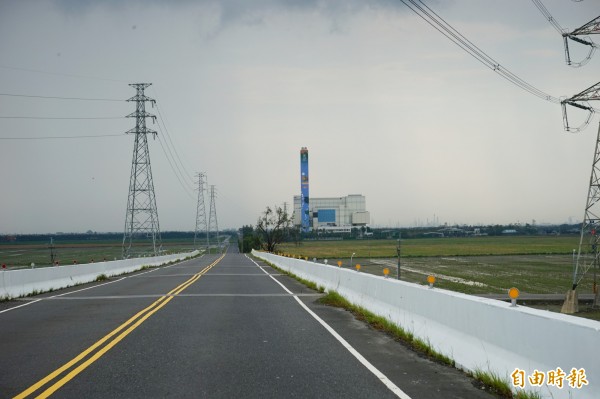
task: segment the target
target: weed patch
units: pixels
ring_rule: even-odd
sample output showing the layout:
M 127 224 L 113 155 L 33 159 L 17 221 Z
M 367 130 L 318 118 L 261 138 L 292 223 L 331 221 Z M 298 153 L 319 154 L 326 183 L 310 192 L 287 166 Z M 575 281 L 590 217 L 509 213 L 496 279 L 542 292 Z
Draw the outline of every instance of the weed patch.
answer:
M 324 296 L 318 300 L 322 304 L 333 306 L 345 309 L 353 313 L 356 318 L 367 323 L 372 327 L 389 334 L 397 340 L 402 341 L 409 345 L 410 347 L 419 352 L 434 360 L 454 367 L 455 363 L 452 359 L 436 351 L 430 343 L 414 337 L 414 335 L 406 330 L 385 318 L 374 314 L 362 307 L 352 304 L 338 293 L 334 291 L 330 291 Z
M 312 290 L 317 291 L 323 293 L 326 289 L 322 286 L 317 286 L 317 284 L 311 281 L 307 280 L 304 279 L 290 272 L 284 270 L 280 268 L 269 262 L 262 259 L 258 259 L 268 265 L 274 269 L 285 275 L 286 275 L 295 279 Z
M 515 399 L 542 399 L 540 392 L 535 392 L 520 390 L 513 393 L 510 382 L 506 379 L 501 377 L 496 373 L 479 369 L 476 370 L 468 374 L 477 380 L 485 386 L 487 390 L 504 398 Z

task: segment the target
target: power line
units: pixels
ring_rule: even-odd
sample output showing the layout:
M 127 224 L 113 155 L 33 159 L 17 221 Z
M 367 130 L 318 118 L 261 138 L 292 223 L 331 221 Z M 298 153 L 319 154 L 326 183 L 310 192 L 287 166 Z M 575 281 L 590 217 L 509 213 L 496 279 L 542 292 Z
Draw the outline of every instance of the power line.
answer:
M 158 130 L 162 133 L 158 137 L 161 148 L 175 176 L 183 189 L 190 198 L 190 199 L 194 199 L 191 187 L 195 183 L 194 179 L 185 167 L 174 144 L 170 134 L 166 126 L 164 118 L 157 103 L 154 103 L 158 113 Z M 161 136 L 165 137 L 164 142 Z M 186 179 L 186 173 L 189 179 Z
M 122 102 L 125 100 L 119 99 L 95 98 L 68 97 L 54 96 L 30 95 L 21 94 L 7 93 L 0 93 L 0 96 L 18 97 L 33 98 L 49 99 L 70 100 L 93 101 L 101 101 L 118 102 Z
M 67 117 L 49 117 L 27 116 L 0 116 L 0 119 L 25 119 L 48 120 L 104 120 L 108 119 L 112 120 L 125 118 L 123 117 Z
M 159 143 L 168 162 L 175 176 L 186 193 L 190 199 L 194 200 L 194 198 L 190 190 L 190 188 L 185 185 L 181 179 L 179 174 L 176 171 L 171 160 L 166 151 L 164 146 L 160 135 L 159 134 L 158 139 Z
M 187 169 L 185 167 L 173 142 L 170 134 L 166 126 L 164 118 L 163 118 L 161 113 L 160 108 L 157 103 L 156 107 L 159 117 L 159 130 L 160 128 L 161 122 L 164 129 L 164 130 L 178 161 L 181 166 L 181 168 L 187 175 L 189 179 L 190 179 L 193 183 L 194 179 Z
M 82 139 L 93 138 L 116 137 L 127 137 L 122 134 L 108 134 L 106 135 L 94 135 L 72 136 L 58 136 L 36 137 L 0 137 L 0 140 L 40 140 L 61 139 Z
M 543 15 L 553 26 L 558 32 L 558 33 L 562 35 L 566 32 L 565 31 L 556 20 L 550 13 L 540 0 L 531 0 L 534 4 Z
M 172 170 L 180 184 L 188 196 L 192 199 L 194 199 L 190 187 L 184 183 L 185 177 L 181 171 L 166 140 L 163 142 L 161 136 L 165 136 L 159 120 L 158 128 L 161 133 L 158 137 L 161 148 Z
M 166 125 L 166 118 L 162 116 L 162 112 L 161 112 L 159 104 L 156 104 L 156 106 L 159 118 L 159 129 L 161 125 L 161 122 L 164 129 L 164 134 L 167 138 L 169 142 L 165 141 L 165 144 L 170 144 L 181 167 L 177 169 L 183 170 L 189 179 L 192 184 L 195 184 L 195 179 L 183 163 L 178 151 L 172 139 L 172 137 Z M 156 93 L 157 91 L 156 87 L 152 88 Z M 157 97 L 161 97 L 160 96 L 157 92 Z
M 559 99 L 546 93 L 525 81 L 501 65 L 469 40 L 420 0 L 399 0 L 412 11 L 451 41 L 485 66 L 491 69 L 506 80 L 520 88 L 542 99 L 557 104 L 561 103 Z

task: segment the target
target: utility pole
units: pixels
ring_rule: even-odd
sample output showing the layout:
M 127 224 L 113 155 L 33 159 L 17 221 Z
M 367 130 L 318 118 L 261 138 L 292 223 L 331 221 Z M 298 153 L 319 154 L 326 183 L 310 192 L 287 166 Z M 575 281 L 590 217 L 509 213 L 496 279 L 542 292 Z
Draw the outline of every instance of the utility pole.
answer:
M 50 250 L 50 255 L 51 265 L 53 266 L 55 263 L 57 254 L 54 251 L 54 247 L 53 240 L 52 236 L 50 240 L 50 244 L 49 248 Z
M 399 238 L 397 244 L 397 257 L 398 255 L 397 264 L 397 279 L 400 280 L 401 278 L 401 233 L 399 233 Z
M 155 101 L 144 94 L 144 89 L 151 85 L 150 83 L 129 84 L 136 89 L 136 95 L 126 101 L 131 102 L 136 101 L 136 111 L 126 117 L 136 118 L 136 127 L 125 133 L 135 135 L 129 190 L 123 242 L 123 258 L 128 258 L 135 254 L 139 255 L 150 251 L 141 244 L 139 250 L 133 251 L 134 243 L 151 243 L 150 252 L 156 256 L 161 252 L 162 248 L 158 216 L 149 153 L 147 135 L 151 134 L 156 137 L 157 132 L 146 128 L 146 118 L 152 118 L 155 122 L 156 116 L 146 112 L 145 103 L 150 101 L 153 106 Z
M 206 250 L 209 251 L 209 231 L 207 223 L 205 206 L 204 193 L 206 190 L 204 185 L 205 183 L 206 174 L 202 172 L 197 174 L 198 180 L 198 194 L 197 211 L 196 224 L 194 238 L 194 247 L 198 246 L 197 245 L 197 240 L 199 237 L 201 232 L 206 232 Z
M 219 234 L 218 224 L 216 210 L 215 197 L 216 199 L 215 190 L 215 185 L 210 185 L 210 200 L 209 221 L 208 226 L 209 232 L 212 231 L 216 232 L 216 239 L 218 248 L 220 249 Z
M 286 223 L 285 227 L 284 228 L 284 240 L 286 243 L 289 239 L 289 223 Z M 285 216 L 288 221 L 290 221 L 290 218 L 287 212 L 287 207 L 288 203 L 284 201 L 283 206 L 283 211 Z

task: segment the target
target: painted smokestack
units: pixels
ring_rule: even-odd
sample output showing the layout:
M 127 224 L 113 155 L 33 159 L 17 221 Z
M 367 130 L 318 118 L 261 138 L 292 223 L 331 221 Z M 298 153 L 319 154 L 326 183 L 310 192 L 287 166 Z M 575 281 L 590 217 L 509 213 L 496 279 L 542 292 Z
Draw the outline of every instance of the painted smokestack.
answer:
M 301 228 L 303 232 L 309 232 L 310 230 L 309 200 L 309 184 L 308 161 L 308 150 L 306 147 L 302 147 L 300 151 L 300 161 L 301 183 Z

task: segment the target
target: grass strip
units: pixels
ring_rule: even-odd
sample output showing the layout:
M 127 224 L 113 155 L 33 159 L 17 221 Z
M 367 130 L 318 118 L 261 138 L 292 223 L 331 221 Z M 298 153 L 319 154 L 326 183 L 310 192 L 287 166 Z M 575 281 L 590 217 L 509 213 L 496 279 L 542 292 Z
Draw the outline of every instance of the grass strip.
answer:
M 513 391 L 510 383 L 508 379 L 500 377 L 498 374 L 490 371 L 485 371 L 481 369 L 477 369 L 468 374 L 480 382 L 490 391 L 504 398 L 517 399 L 542 399 L 541 393 L 522 390 Z
M 367 323 L 375 329 L 386 332 L 398 341 L 404 342 L 416 351 L 425 355 L 435 361 L 454 367 L 456 362 L 449 357 L 435 350 L 430 343 L 415 337 L 412 333 L 407 331 L 384 317 L 376 315 L 370 311 L 362 307 L 353 304 L 335 291 L 330 291 L 318 300 L 319 303 L 331 306 L 342 308 L 351 312 L 358 319 Z
M 265 260 L 261 258 L 253 257 L 257 260 L 261 261 L 279 272 L 283 274 L 293 278 L 307 287 L 320 293 L 324 293 L 325 289 L 323 286 L 319 286 L 315 283 L 311 281 L 302 278 L 288 271 L 282 269 L 278 267 L 272 263 Z

